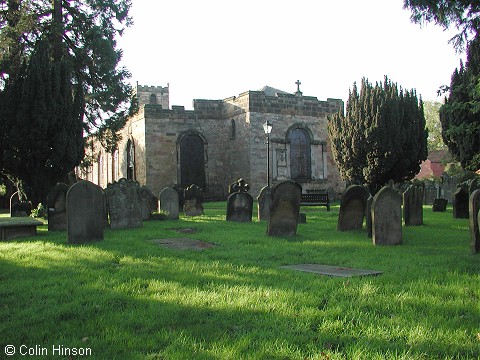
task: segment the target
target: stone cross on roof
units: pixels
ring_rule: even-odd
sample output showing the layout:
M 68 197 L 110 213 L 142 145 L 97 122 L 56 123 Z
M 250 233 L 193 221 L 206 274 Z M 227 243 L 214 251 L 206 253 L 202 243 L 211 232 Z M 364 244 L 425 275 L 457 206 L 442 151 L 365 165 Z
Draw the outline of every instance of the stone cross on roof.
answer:
M 300 88 L 301 83 L 298 79 L 295 83 L 297 86 L 297 90 L 295 94 L 298 95 L 302 95 L 302 91 L 301 93 Z

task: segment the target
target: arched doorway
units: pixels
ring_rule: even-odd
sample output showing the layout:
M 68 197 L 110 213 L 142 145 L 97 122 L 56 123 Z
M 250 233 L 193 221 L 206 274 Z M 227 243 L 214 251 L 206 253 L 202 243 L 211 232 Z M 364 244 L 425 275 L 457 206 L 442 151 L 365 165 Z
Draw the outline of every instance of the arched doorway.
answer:
M 300 128 L 296 128 L 291 131 L 289 135 L 290 147 L 290 152 L 291 178 L 294 180 L 303 181 L 311 179 L 311 160 L 310 139 L 309 135 L 306 130 Z
M 193 133 L 189 133 L 182 136 L 179 140 L 180 164 L 180 183 L 182 187 L 184 187 L 195 184 L 205 190 L 206 181 L 205 180 L 205 173 L 204 140 L 197 134 Z

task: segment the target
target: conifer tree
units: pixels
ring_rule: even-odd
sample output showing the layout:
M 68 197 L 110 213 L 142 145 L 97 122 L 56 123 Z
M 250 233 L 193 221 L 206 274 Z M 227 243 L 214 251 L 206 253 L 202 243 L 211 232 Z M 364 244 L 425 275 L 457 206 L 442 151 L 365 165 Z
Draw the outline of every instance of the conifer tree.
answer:
M 382 186 L 390 180 L 397 182 L 412 179 L 419 170 L 421 161 L 425 160 L 427 155 L 427 134 L 422 101 L 418 99 L 414 90 L 408 91 L 399 90 L 397 85 L 385 77 L 384 83 L 378 83 L 374 86 L 363 78 L 359 94 L 355 82 L 350 92 L 346 107 L 346 115 L 340 112 L 329 118 L 328 129 L 334 158 L 339 168 L 342 178 L 353 183 L 366 185 L 373 195 Z
M 467 61 L 465 65 L 461 63 L 459 68 L 454 71 L 451 78 L 450 93 L 444 104 L 440 109 L 440 121 L 442 125 L 442 136 L 445 143 L 447 145 L 455 160 L 459 161 L 464 169 L 474 171 L 480 169 L 480 37 L 477 37 L 469 44 L 467 52 Z

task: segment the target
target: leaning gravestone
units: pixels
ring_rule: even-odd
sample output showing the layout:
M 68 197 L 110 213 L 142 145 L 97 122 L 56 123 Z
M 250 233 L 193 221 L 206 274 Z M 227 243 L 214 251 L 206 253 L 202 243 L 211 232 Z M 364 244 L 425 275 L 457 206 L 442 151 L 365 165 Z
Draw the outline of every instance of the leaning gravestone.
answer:
M 300 205 L 301 199 L 302 187 L 297 183 L 290 180 L 289 180 L 278 183 L 272 190 L 272 204 L 267 229 L 267 235 L 272 236 L 285 236 L 289 237 L 295 235 L 298 223 Z
M 445 212 L 447 207 L 448 202 L 447 199 L 441 198 L 436 198 L 432 207 L 432 211 L 435 212 Z
M 136 228 L 143 226 L 142 211 L 141 212 L 142 205 L 139 182 L 122 178 L 121 179 L 107 186 L 106 192 L 108 212 L 110 221 L 110 227 L 113 229 Z
M 64 183 L 59 183 L 51 189 L 47 196 L 48 229 L 48 231 L 62 231 L 67 229 L 66 198 L 67 193 L 69 189 L 68 185 Z
M 100 187 L 88 181 L 82 180 L 71 186 L 66 195 L 67 223 L 67 230 L 68 242 L 73 243 L 79 243 L 103 240 L 105 205 L 104 193 Z
M 178 193 L 174 188 L 170 187 L 166 187 L 160 192 L 159 199 L 159 211 L 166 213 L 167 219 L 175 220 L 179 219 L 179 197 Z
M 268 221 L 270 214 L 270 208 L 272 200 L 271 192 L 271 188 L 268 186 L 264 186 L 260 191 L 260 193 L 257 198 L 258 218 L 259 222 L 264 220 Z
M 406 226 L 414 226 L 423 225 L 423 205 L 424 187 L 419 185 L 411 185 L 403 194 L 403 212 L 404 222 Z
M 230 185 L 229 189 L 233 191 L 229 196 L 227 200 L 227 210 L 226 219 L 227 221 L 246 222 L 251 222 L 252 218 L 253 202 L 253 197 L 247 193 L 250 187 L 245 181 L 244 179 L 240 179 L 235 183 Z
M 194 184 L 191 185 L 184 190 L 184 214 L 187 216 L 198 216 L 203 215 L 204 211 L 203 204 L 202 205 L 203 199 L 203 192 L 201 188 Z
M 469 199 L 469 225 L 471 237 L 471 248 L 473 253 L 476 253 L 480 252 L 480 241 L 479 224 L 478 219 L 480 207 L 480 190 L 478 189 L 472 192 Z
M 462 218 L 469 219 L 469 198 L 468 191 L 462 186 L 458 187 L 453 196 L 453 218 Z
M 368 192 L 362 185 L 351 185 L 343 192 L 340 203 L 340 207 L 337 225 L 337 230 L 342 231 L 361 230 L 363 225 L 363 221 L 365 214 L 367 204 Z
M 402 243 L 402 212 L 401 208 L 402 200 L 400 194 L 389 186 L 384 187 L 374 196 L 372 206 L 372 236 L 374 245 L 396 245 Z

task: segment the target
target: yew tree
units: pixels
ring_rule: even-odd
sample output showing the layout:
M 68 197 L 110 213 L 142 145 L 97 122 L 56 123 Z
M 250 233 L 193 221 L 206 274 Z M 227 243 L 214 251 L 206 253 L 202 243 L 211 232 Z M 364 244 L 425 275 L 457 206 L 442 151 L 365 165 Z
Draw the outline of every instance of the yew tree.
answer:
M 398 182 L 412 179 L 420 170 L 420 163 L 427 158 L 427 140 L 428 132 L 425 127 L 422 99 L 418 100 L 415 90 L 402 90 L 385 76 L 384 82 L 373 85 L 366 78 L 362 79 L 359 93 L 355 83 L 349 93 L 345 114 L 341 111 L 330 118 L 328 124 L 328 130 L 334 158 L 343 179 L 352 183 L 366 185 L 372 194 L 376 193 L 380 188 L 391 180 Z

